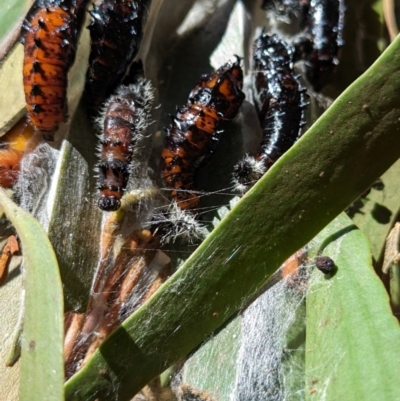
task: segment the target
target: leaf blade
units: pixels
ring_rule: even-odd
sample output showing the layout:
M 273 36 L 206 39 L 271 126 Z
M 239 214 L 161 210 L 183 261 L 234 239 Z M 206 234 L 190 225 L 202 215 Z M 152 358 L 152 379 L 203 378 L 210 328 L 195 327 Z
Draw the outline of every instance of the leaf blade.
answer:
M 62 289 L 56 257 L 49 241 L 44 231 L 38 222 L 8 199 L 1 188 L 0 193 L 0 204 L 9 219 L 16 229 L 20 238 L 24 255 L 25 274 L 24 331 L 22 342 L 20 389 L 20 400 L 48 400 L 60 401 L 63 397 L 64 370 L 63 355 L 63 304 Z
M 342 215 L 323 230 L 316 240 L 328 239 L 322 250 L 324 256 L 332 257 L 338 270 L 336 274 L 327 281 L 319 271 L 314 272 L 311 281 L 311 289 L 307 296 L 306 376 L 307 384 L 307 399 L 313 400 L 322 398 L 327 401 L 341 399 L 354 400 L 398 399 L 397 379 L 400 372 L 398 361 L 400 357 L 400 328 L 390 309 L 388 296 L 382 284 L 373 269 L 371 253 L 367 239 L 346 216 Z

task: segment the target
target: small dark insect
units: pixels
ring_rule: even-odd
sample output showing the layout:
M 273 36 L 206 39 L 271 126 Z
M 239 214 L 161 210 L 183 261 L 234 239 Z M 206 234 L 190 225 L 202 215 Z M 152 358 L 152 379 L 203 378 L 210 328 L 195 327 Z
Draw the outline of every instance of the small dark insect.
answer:
M 108 96 L 112 93 L 120 82 L 130 64 L 138 52 L 142 37 L 145 11 L 150 6 L 150 0 L 105 0 L 98 4 L 93 6 L 93 10 L 89 12 L 93 18 L 89 27 L 92 42 L 85 91 L 85 96 L 90 114 L 95 115 Z
M 98 120 L 99 127 L 102 133 L 100 143 L 100 161 L 96 168 L 98 172 L 98 188 L 101 196 L 98 202 L 99 208 L 105 211 L 113 211 L 118 210 L 121 204 L 121 198 L 126 188 L 130 174 L 133 168 L 132 159 L 140 153 L 140 142 L 143 138 L 148 127 L 153 98 L 153 89 L 150 82 L 141 77 L 128 86 L 121 85 L 105 104 L 103 113 Z
M 301 87 L 294 73 L 292 64 L 294 49 L 276 35 L 271 36 L 263 32 L 254 44 L 254 74 L 253 97 L 263 131 L 263 135 L 259 150 L 255 157 L 248 156 L 234 167 L 234 181 L 238 190 L 244 192 L 258 180 L 297 140 L 301 135 L 304 124 L 305 107 L 307 106 L 305 89 Z
M 203 75 L 200 81 L 190 94 L 187 105 L 177 112 L 177 116 L 172 118 L 172 122 L 167 130 L 164 147 L 162 151 L 162 176 L 165 180 L 168 187 L 172 189 L 171 195 L 181 209 L 195 209 L 199 202 L 199 198 L 195 191 L 195 177 L 197 169 L 208 160 L 218 144 L 222 126 L 225 121 L 236 117 L 244 97 L 242 90 L 243 74 L 239 60 L 234 63 L 228 63 L 209 75 Z
M 334 267 L 334 262 L 330 257 L 324 256 L 320 256 L 315 259 L 315 264 L 316 266 L 321 272 L 325 274 L 329 274 L 333 271 Z
M 66 108 L 67 73 L 74 60 L 79 29 L 83 20 L 85 0 L 44 0 L 34 3 L 23 25 L 24 58 L 23 77 L 25 95 L 30 121 L 38 130 L 42 131 L 46 139 L 53 140 L 53 135 L 60 123 L 65 120 Z
M 343 38 L 344 20 L 345 12 L 346 8 L 343 0 L 311 0 L 309 10 L 305 18 L 304 24 L 305 30 L 305 39 L 299 41 L 298 49 L 297 53 L 306 61 L 306 75 L 315 90 L 319 91 L 327 84 L 339 62 L 338 55 L 340 47 L 344 44 Z

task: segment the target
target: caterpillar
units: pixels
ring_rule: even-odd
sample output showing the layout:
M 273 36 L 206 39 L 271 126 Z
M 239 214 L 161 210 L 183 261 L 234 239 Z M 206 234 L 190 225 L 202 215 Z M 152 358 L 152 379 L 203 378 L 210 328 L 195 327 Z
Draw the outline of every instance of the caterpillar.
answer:
M 119 209 L 121 205 L 121 199 L 125 191 L 132 168 L 132 158 L 138 155 L 140 151 L 139 143 L 144 136 L 149 123 L 149 119 L 154 96 L 151 82 L 141 77 L 129 85 L 120 85 L 116 91 L 104 105 L 103 112 L 98 121 L 99 128 L 102 132 L 100 140 L 100 161 L 96 167 L 98 174 L 98 188 L 100 195 L 97 206 L 104 211 L 114 211 Z
M 138 52 L 142 37 L 145 11 L 150 6 L 150 0 L 105 0 L 97 5 L 93 5 L 93 10 L 89 12 L 93 18 L 89 27 L 92 42 L 84 92 L 90 115 L 95 115 L 108 96 L 113 92 L 126 72 L 127 68 Z
M 304 21 L 305 31 L 303 40 L 300 40 L 297 46 L 299 48 L 298 52 L 305 61 L 305 69 L 307 78 L 313 87 L 315 91 L 319 91 L 327 84 L 339 62 L 338 55 L 340 47 L 344 44 L 343 38 L 344 20 L 345 12 L 346 8 L 343 0 L 311 0 L 309 10 Z
M 294 49 L 276 35 L 270 36 L 264 32 L 254 41 L 254 77 L 253 98 L 262 128 L 263 135 L 259 150 L 255 157 L 249 156 L 234 166 L 234 183 L 239 192 L 244 192 L 258 180 L 300 137 L 304 123 L 304 112 L 307 104 L 305 90 L 298 81 L 292 68 Z
M 18 178 L 20 169 L 20 163 L 24 155 L 35 148 L 38 142 L 38 138 L 34 138 L 34 128 L 23 118 L 9 131 L 1 138 L 0 143 L 0 186 L 4 188 L 11 188 Z
M 195 177 L 197 169 L 208 160 L 218 144 L 222 126 L 225 120 L 233 119 L 238 113 L 242 102 L 245 96 L 242 91 L 243 75 L 239 59 L 235 62 L 225 64 L 216 71 L 208 75 L 203 75 L 195 88 L 191 91 L 187 104 L 177 112 L 176 118 L 172 116 L 172 123 L 166 130 L 166 134 L 162 156 L 162 175 L 167 185 L 171 190 L 171 196 L 182 210 L 193 210 L 199 204 L 199 198 L 195 191 Z
M 64 121 L 67 109 L 66 102 L 67 73 L 74 60 L 79 29 L 83 21 L 85 0 L 39 0 L 31 8 L 23 24 L 24 37 L 22 39 L 24 46 L 23 81 L 26 101 L 30 122 L 43 133 L 45 139 L 51 140 L 60 123 Z

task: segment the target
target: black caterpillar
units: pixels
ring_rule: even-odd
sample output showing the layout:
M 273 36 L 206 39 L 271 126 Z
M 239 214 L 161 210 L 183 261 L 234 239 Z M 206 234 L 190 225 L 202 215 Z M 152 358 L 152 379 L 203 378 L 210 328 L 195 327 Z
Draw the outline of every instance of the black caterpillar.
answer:
M 327 84 L 339 62 L 338 55 L 340 47 L 344 44 L 343 38 L 344 20 L 345 12 L 346 8 L 343 0 L 311 0 L 309 9 L 304 22 L 305 30 L 305 42 L 309 41 L 307 45 L 302 44 L 302 57 L 306 62 L 306 74 L 307 78 L 315 90 L 319 91 Z
M 254 77 L 253 98 L 263 131 L 263 135 L 259 150 L 255 157 L 248 156 L 234 167 L 234 180 L 236 187 L 239 191 L 244 192 L 256 182 L 297 140 L 300 136 L 304 125 L 304 118 L 305 108 L 307 104 L 305 90 L 297 80 L 292 67 L 294 49 L 276 35 L 270 36 L 263 32 L 254 44 Z
M 97 206 L 104 211 L 113 211 L 118 210 L 121 204 L 121 199 L 125 191 L 132 168 L 132 159 L 140 153 L 139 143 L 144 136 L 148 127 L 153 98 L 153 90 L 150 82 L 141 77 L 129 85 L 121 85 L 105 104 L 103 112 L 98 121 L 99 127 L 102 133 L 100 143 L 100 161 L 96 168 L 98 172 L 98 188 L 100 195 Z
M 343 37 L 344 21 L 346 8 L 345 4 L 345 0 L 264 0 L 262 7 L 265 9 L 274 11 L 278 17 L 286 17 L 290 22 L 292 16 L 299 17 L 301 28 L 301 32 L 294 42 L 295 48 L 295 61 L 301 60 L 305 61 L 305 72 L 308 80 L 316 92 L 320 91 L 329 81 L 339 61 L 338 57 L 340 48 L 344 45 Z
M 141 43 L 145 13 L 150 4 L 150 0 L 105 0 L 98 4 L 93 6 L 93 10 L 89 12 L 93 18 L 89 27 L 92 42 L 84 94 L 90 115 L 95 115 L 100 107 L 120 82 L 130 64 L 138 52 Z

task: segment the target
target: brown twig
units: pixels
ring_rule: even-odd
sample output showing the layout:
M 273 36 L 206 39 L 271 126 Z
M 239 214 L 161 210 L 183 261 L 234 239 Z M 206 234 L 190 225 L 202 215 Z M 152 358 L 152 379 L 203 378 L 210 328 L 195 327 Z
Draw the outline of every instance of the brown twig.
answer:
M 7 280 L 9 264 L 12 256 L 13 255 L 19 252 L 19 245 L 17 240 L 15 236 L 11 235 L 8 239 L 0 255 L 0 285 L 3 285 Z

